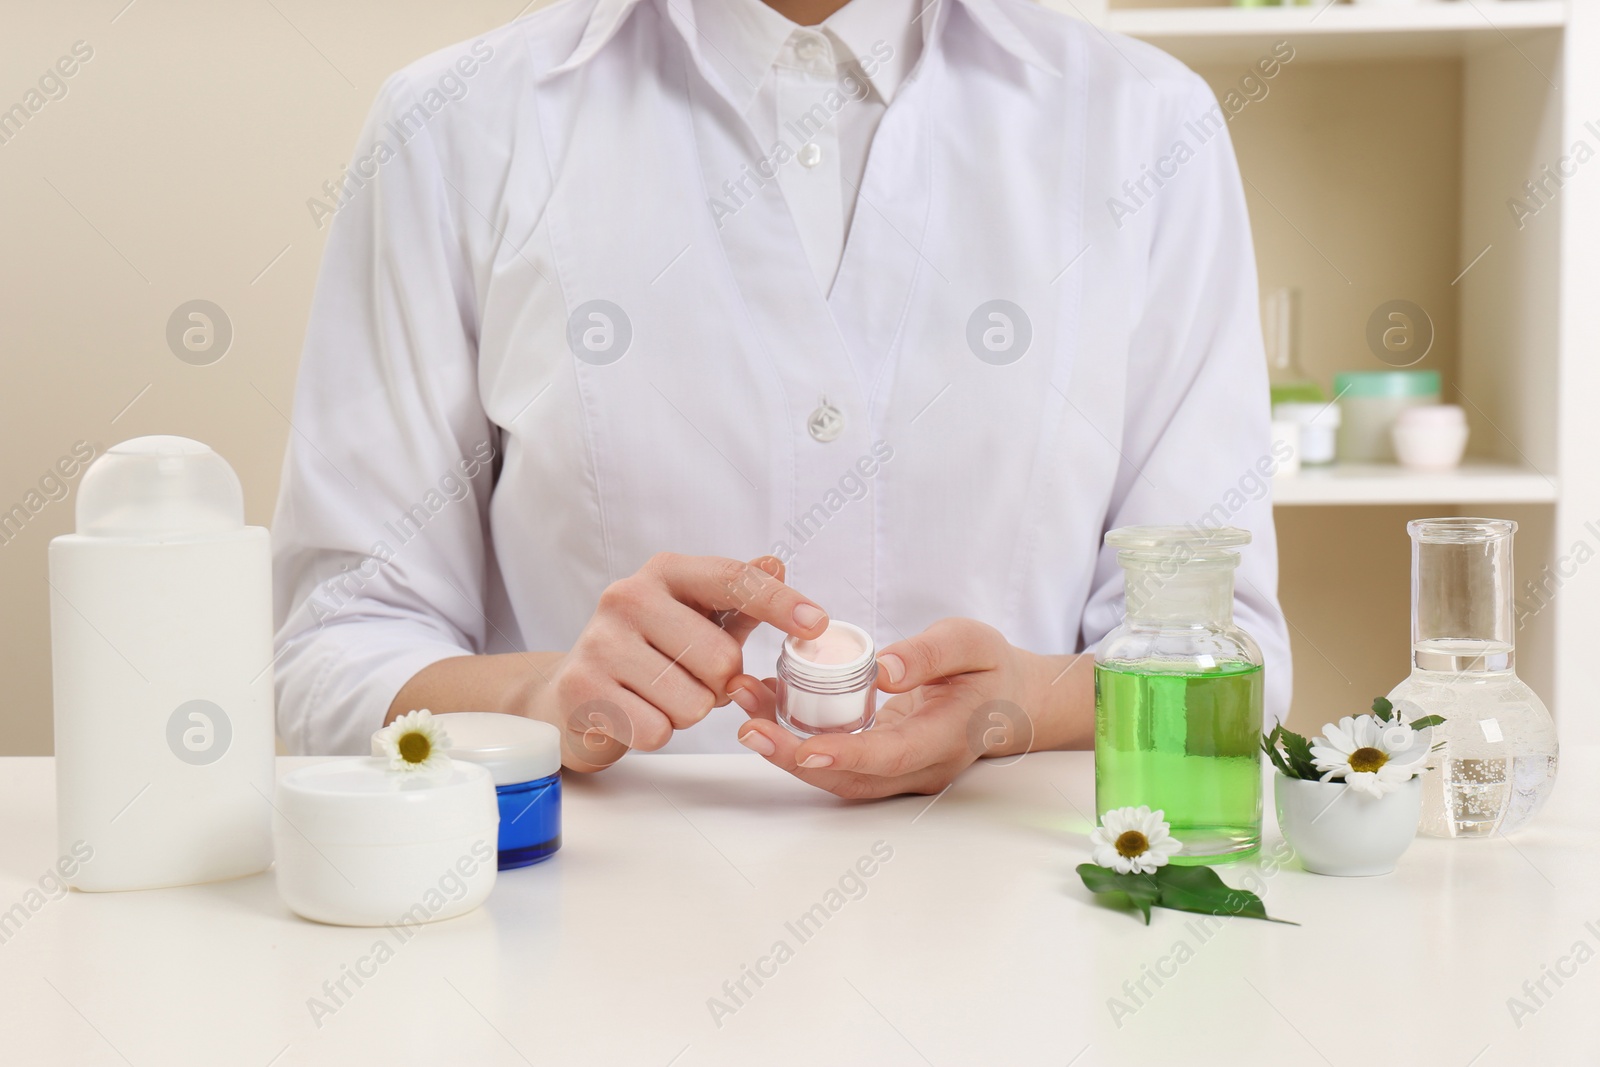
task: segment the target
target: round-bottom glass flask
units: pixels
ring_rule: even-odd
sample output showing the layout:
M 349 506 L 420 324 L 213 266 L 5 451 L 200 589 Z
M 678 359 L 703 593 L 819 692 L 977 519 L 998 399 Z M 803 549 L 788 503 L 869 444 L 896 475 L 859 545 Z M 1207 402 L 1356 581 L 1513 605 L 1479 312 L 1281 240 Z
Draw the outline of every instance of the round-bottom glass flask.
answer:
M 1515 521 L 1454 516 L 1407 523 L 1412 542 L 1412 672 L 1389 696 L 1407 718 L 1438 714 L 1446 720 L 1434 730 L 1436 749 L 1422 778 L 1421 833 L 1441 837 L 1484 837 L 1517 831 L 1535 816 L 1553 788 L 1559 752 L 1554 721 L 1539 696 L 1515 674 L 1513 547 Z

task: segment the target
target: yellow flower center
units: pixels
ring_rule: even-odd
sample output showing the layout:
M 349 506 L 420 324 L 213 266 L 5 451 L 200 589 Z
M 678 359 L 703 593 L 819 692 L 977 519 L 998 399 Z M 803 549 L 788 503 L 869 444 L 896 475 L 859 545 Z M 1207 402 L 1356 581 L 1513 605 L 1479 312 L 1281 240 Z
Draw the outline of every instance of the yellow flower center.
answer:
M 1129 830 L 1121 834 L 1115 841 L 1114 846 L 1119 855 L 1125 858 L 1133 858 L 1141 855 L 1149 849 L 1149 842 L 1144 834 L 1135 830 Z
M 398 751 L 402 759 L 411 764 L 418 764 L 427 760 L 431 751 L 431 744 L 427 736 L 419 731 L 402 734 L 398 741 Z
M 1388 755 L 1379 749 L 1371 747 L 1363 747 L 1354 751 L 1349 758 L 1349 765 L 1352 771 L 1368 773 L 1376 772 L 1389 761 Z

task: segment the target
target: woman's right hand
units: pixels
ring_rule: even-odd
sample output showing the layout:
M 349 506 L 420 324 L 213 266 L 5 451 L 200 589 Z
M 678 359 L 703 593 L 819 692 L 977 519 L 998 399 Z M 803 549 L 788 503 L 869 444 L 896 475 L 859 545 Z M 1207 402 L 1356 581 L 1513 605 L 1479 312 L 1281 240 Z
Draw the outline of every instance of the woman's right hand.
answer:
M 743 642 L 762 621 L 790 635 L 815 639 L 827 626 L 827 616 L 820 607 L 785 584 L 783 563 L 769 555 L 747 563 L 722 557 L 657 554 L 635 574 L 609 585 L 602 593 L 595 612 L 573 646 L 532 694 L 524 712 L 562 728 L 564 765 L 575 770 L 596 770 L 615 762 L 627 749 L 654 750 L 666 745 L 673 731 L 695 725 L 713 708 L 734 700 L 751 711 L 757 679 L 743 672 Z

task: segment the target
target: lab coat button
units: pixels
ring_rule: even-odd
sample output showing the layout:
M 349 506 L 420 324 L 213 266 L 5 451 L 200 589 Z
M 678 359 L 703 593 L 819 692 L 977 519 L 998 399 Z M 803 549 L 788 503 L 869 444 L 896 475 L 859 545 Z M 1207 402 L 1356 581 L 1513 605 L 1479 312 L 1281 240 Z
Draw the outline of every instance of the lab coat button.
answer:
M 842 434 L 844 427 L 843 412 L 822 397 L 819 405 L 809 417 L 807 425 L 808 432 L 817 442 L 826 443 L 834 441 Z
M 802 165 L 808 168 L 815 168 L 822 160 L 822 149 L 814 142 L 809 142 L 801 147 L 798 151 L 797 158 Z
M 814 37 L 807 36 L 800 39 L 795 46 L 795 52 L 800 59 L 808 62 L 819 57 L 823 51 L 823 42 Z

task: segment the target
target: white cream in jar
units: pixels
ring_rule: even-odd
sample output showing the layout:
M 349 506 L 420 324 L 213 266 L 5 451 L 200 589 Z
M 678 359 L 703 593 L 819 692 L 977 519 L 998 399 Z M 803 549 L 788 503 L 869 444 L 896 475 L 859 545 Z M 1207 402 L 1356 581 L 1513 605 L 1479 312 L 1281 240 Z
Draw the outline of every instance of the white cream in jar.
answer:
M 871 636 L 862 628 L 833 620 L 823 634 L 814 639 L 786 638 L 776 668 L 779 722 L 795 733 L 806 735 L 839 732 L 857 732 L 872 726 L 876 704 L 875 683 L 877 675 L 876 650 Z

